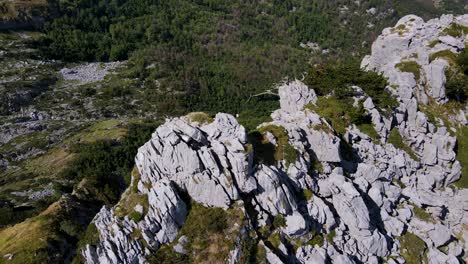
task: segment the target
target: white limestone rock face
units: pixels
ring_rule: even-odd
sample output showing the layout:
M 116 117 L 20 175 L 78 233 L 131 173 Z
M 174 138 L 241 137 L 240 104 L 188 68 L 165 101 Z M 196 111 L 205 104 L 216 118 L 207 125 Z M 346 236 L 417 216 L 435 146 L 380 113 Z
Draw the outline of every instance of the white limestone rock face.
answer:
M 141 232 L 141 237 L 154 251 L 163 244 L 172 242 L 176 237 L 179 229 L 185 220 L 186 214 L 186 205 L 179 197 L 176 190 L 168 180 L 161 180 L 155 184 L 148 194 L 149 204 L 148 211 L 141 221 L 137 223 L 126 216 L 122 218 L 116 215 L 114 208 L 103 207 L 93 220 L 99 233 L 100 243 L 96 246 L 87 245 L 83 252 L 82 251 L 86 263 L 146 263 L 145 257 L 147 250 L 143 243 L 133 238 L 134 232 Z
M 231 203 L 239 198 L 239 191 L 250 192 L 256 188 L 256 182 L 251 175 L 252 169 L 252 153 L 246 153 L 247 136 L 244 128 L 238 124 L 235 118 L 226 114 L 217 114 L 212 123 L 200 125 L 190 121 L 188 117 L 174 118 L 158 128 L 150 141 L 140 148 L 136 158 L 136 164 L 141 176 L 141 182 L 146 183 L 154 183 L 163 178 L 170 179 L 189 194 L 194 200 L 207 206 L 213 206 L 227 208 Z M 239 189 L 234 186 L 238 184 Z
M 280 101 L 281 109 L 287 112 L 293 113 L 303 110 L 304 106 L 310 103 L 316 104 L 317 97 L 314 90 L 310 89 L 303 83 L 295 79 L 295 81 L 281 85 L 278 89 L 278 92 L 280 97 Z

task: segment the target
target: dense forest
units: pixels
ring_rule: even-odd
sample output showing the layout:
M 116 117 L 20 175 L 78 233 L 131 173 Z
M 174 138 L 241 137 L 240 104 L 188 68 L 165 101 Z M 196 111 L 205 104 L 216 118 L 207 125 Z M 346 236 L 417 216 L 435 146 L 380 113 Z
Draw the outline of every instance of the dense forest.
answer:
M 151 0 L 82 0 L 78 1 L 59 1 L 58 16 L 46 24 L 44 30 L 45 35 L 37 44 L 47 57 L 69 61 L 103 61 L 128 60 L 127 67 L 120 77 L 135 80 L 131 85 L 124 88 L 113 88 L 114 92 L 107 99 L 122 98 L 123 114 L 133 107 L 127 105 L 136 90 L 145 89 L 141 105 L 150 104 L 148 108 L 142 107 L 143 111 L 155 111 L 160 114 L 176 115 L 192 111 L 202 111 L 213 113 L 222 111 L 240 115 L 240 119 L 253 125 L 266 119 L 271 111 L 277 108 L 277 97 L 250 97 L 252 95 L 271 88 L 285 78 L 301 78 L 308 69 L 309 62 L 323 63 L 323 58 L 342 61 L 343 57 L 356 61 L 368 51 L 370 44 L 383 27 L 390 25 L 398 18 L 410 12 L 415 12 L 427 17 L 443 11 L 417 4 L 420 8 L 414 9 L 414 3 L 406 1 L 367 1 L 357 4 L 353 1 L 341 0 L 329 1 L 323 0 L 249 1 L 201 0 L 190 1 L 172 0 L 167 1 Z M 308 42 L 318 43 L 322 51 L 314 52 L 299 45 Z M 377 8 L 379 15 L 368 12 L 370 8 Z

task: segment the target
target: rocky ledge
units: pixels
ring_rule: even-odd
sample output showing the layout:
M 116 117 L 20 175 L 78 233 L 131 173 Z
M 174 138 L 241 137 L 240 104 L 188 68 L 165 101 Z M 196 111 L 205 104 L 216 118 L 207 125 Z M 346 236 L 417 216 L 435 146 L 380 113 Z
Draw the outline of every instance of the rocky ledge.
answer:
M 232 115 L 220 113 L 213 118 L 201 113 L 194 113 L 178 118 L 169 119 L 154 132 L 150 141 L 139 149 L 132 183 L 119 204 L 112 208 L 104 207 L 93 221 L 99 233 L 99 243 L 88 245 L 81 251 L 87 263 L 147 263 L 150 255 L 157 254 L 160 246 L 174 242 L 187 217 L 188 207 L 183 197 L 187 195 L 194 201 L 208 207 L 228 208 L 240 204 L 250 223 L 242 229 L 266 252 L 265 258 L 268 263 L 400 263 L 411 262 L 409 258 L 429 263 L 458 263 L 467 256 L 468 190 L 451 185 L 461 177 L 461 166 L 455 155 L 456 138 L 448 132 L 458 127 L 439 123 L 431 123 L 419 107 L 433 98 L 440 103 L 445 103 L 444 82 L 444 59 L 440 58 L 428 63 L 432 50 L 450 49 L 454 54 L 464 48 L 466 37 L 450 38 L 439 35 L 454 23 L 468 26 L 468 15 L 458 17 L 446 16 L 426 22 L 415 16 L 408 16 L 401 19 L 395 28 L 386 29 L 373 46 L 372 55 L 364 59 L 363 67 L 381 72 L 389 79 L 392 90 L 401 104 L 394 115 L 382 115 L 369 97 L 362 93 L 354 99 L 361 100 L 367 112 L 371 115 L 374 128 L 381 136 L 380 140 L 373 139 L 354 126 L 347 127 L 345 136 L 337 136 L 332 126 L 323 118 L 305 106 L 317 103 L 315 92 L 299 81 L 282 84 L 279 88 L 281 108 L 272 113 L 272 121 L 259 126 L 255 137 L 248 136 L 245 130 Z M 421 75 L 428 78 L 415 80 L 416 76 L 397 70 L 396 64 L 406 58 L 421 64 Z M 396 128 L 415 155 L 411 155 L 387 142 L 388 135 Z M 241 258 L 243 247 L 235 246 L 230 256 L 229 263 L 238 263 Z M 185 253 L 181 237 L 174 248 L 179 252 Z M 278 243 L 271 243 L 268 237 L 274 234 L 280 238 Z M 465 125 L 465 120 L 455 117 L 455 124 Z M 433 48 L 426 45 L 434 39 L 439 40 Z M 424 250 L 415 251 L 411 248 L 420 244 Z

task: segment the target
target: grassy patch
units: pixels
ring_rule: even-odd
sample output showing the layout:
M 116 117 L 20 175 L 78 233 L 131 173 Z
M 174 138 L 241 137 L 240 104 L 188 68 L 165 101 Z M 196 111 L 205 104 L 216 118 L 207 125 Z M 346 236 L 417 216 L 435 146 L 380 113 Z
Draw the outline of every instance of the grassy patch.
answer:
M 433 48 L 438 44 L 441 42 L 437 39 L 438 40 L 434 40 L 429 43 L 428 47 Z
M 332 244 L 334 243 L 333 240 L 335 236 L 336 238 L 336 230 L 334 229 L 330 231 L 325 237 L 325 238 L 328 242 Z
M 76 154 L 70 153 L 63 148 L 53 148 L 43 155 L 30 161 L 26 161 L 25 168 L 26 170 L 33 171 L 41 175 L 54 176 L 61 172 L 74 158 Z
M 437 59 L 437 58 L 441 58 L 446 60 L 452 65 L 456 63 L 456 54 L 449 50 L 442 50 L 431 54 L 429 58 L 429 62 L 431 62 Z
M 335 96 L 331 96 L 327 97 L 319 97 L 316 104 L 317 105 L 309 104 L 304 107 L 315 112 L 326 119 L 330 123 L 337 134 L 344 134 L 348 125 L 355 124 L 364 128 L 368 132 L 371 137 L 376 135 L 375 130 L 373 134 L 370 129 L 372 126 L 370 118 L 363 107 L 361 102 L 358 107 L 354 107 L 349 99 L 350 98 L 340 99 Z M 315 130 L 320 129 L 324 131 L 329 131 L 328 126 L 325 125 L 313 126 Z
M 397 64 L 394 66 L 402 72 L 408 72 L 413 74 L 418 83 L 421 77 L 421 67 L 417 62 L 411 61 L 403 61 Z
M 460 109 L 463 109 L 464 105 L 456 101 L 449 101 L 444 104 L 438 104 L 434 99 L 430 98 L 428 104 L 419 106 L 421 111 L 427 115 L 428 121 L 434 124 L 438 124 L 437 119 L 441 120 L 444 126 L 449 127 L 456 127 L 458 122 L 454 122 L 452 117 L 454 117 Z M 453 136 L 455 136 L 454 132 L 449 129 L 448 128 L 448 132 Z
M 83 143 L 90 143 L 95 142 L 99 140 L 119 140 L 123 138 L 127 133 L 127 127 L 123 124 L 122 120 L 114 119 L 110 119 L 108 120 L 101 121 L 87 128 L 68 139 L 64 141 L 65 144 L 70 143 L 78 142 Z
M 457 160 L 461 163 L 462 169 L 462 174 L 460 180 L 459 180 L 454 184 L 457 186 L 461 188 L 468 188 L 468 127 L 464 126 L 458 129 L 457 134 L 457 157 L 456 155 Z
M 277 232 L 272 233 L 268 238 L 268 241 L 276 248 L 278 248 L 281 244 L 281 237 L 279 233 Z
M 226 211 L 220 208 L 209 208 L 192 201 L 189 205 L 189 212 L 185 222 L 179 232 L 179 237 L 183 235 L 187 236 L 188 241 L 185 247 L 188 253 L 188 261 L 183 263 L 225 263 L 229 257 L 229 252 L 234 248 L 235 237 L 237 237 L 239 230 L 246 220 L 242 211 L 238 208 L 231 208 Z M 165 252 L 159 250 L 154 257 L 154 263 L 167 263 L 161 260 L 168 259 L 167 254 L 174 254 L 174 252 Z
M 426 251 L 426 246 L 423 240 L 411 233 L 407 232 L 407 233 L 400 237 L 399 240 L 401 245 L 400 252 L 401 256 L 405 259 L 407 264 L 416 264 L 423 263 L 425 251 Z
M 406 188 L 406 185 L 399 179 L 394 178 L 392 181 L 393 182 L 397 185 L 402 189 Z
M 145 194 L 131 192 L 129 193 L 125 193 L 121 200 L 117 205 L 115 212 L 116 215 L 120 217 L 127 215 L 136 222 L 139 222 L 144 216 L 147 212 L 149 207 L 148 196 Z M 134 208 L 138 205 L 141 205 L 143 208 L 143 213 L 136 212 Z
M 425 210 L 424 209 L 417 206 L 413 204 L 413 209 L 414 215 L 419 219 L 428 222 L 434 222 L 434 220 L 432 216 Z
M 274 125 L 268 125 L 258 129 L 259 134 L 251 138 L 257 142 L 253 142 L 254 150 L 255 155 L 261 155 L 260 160 L 266 161 L 266 163 L 272 164 L 271 155 L 271 151 L 274 150 L 274 154 L 273 157 L 275 161 L 285 160 L 287 166 L 292 163 L 296 161 L 297 157 L 297 152 L 292 145 L 289 144 L 289 138 L 286 130 L 282 127 Z M 264 135 L 268 132 L 271 133 L 275 138 L 277 140 L 276 145 L 271 144 Z
M 61 215 L 63 211 L 62 205 L 58 202 L 51 205 L 39 215 L 28 219 L 18 224 L 0 230 L 0 256 L 3 256 L 7 254 L 13 254 L 13 259 L 9 263 L 21 264 L 26 263 L 46 263 L 51 256 L 50 253 L 50 249 L 51 243 L 56 243 L 62 239 L 61 236 L 60 223 L 62 222 Z M 68 228 L 65 230 L 69 230 L 72 228 Z
M 194 122 L 200 124 L 210 123 L 213 122 L 214 119 L 210 116 L 207 114 L 203 112 L 195 112 L 187 114 L 187 118 L 191 121 L 189 122 Z
M 403 138 L 402 138 L 398 129 L 395 128 L 391 130 L 388 139 L 388 143 L 389 143 L 395 146 L 395 147 L 405 151 L 406 153 L 410 155 L 411 158 L 415 160 L 419 160 L 419 159 L 410 147 L 403 142 Z
M 337 98 L 333 96 L 327 97 L 319 97 L 317 101 L 316 106 L 311 104 L 305 106 L 307 108 L 315 112 L 329 121 L 329 122 L 337 133 L 344 134 L 346 131 L 346 126 L 350 123 L 346 120 L 350 118 L 346 115 L 346 106 Z
M 366 134 L 372 139 L 375 141 L 377 141 L 380 137 L 380 136 L 376 131 L 373 125 L 374 124 L 363 123 L 356 126 L 358 127 L 360 131 Z
M 442 33 L 443 35 L 447 35 L 458 38 L 463 36 L 464 35 L 468 34 L 468 27 L 457 23 L 452 23 L 450 26 L 445 29 L 444 30 Z

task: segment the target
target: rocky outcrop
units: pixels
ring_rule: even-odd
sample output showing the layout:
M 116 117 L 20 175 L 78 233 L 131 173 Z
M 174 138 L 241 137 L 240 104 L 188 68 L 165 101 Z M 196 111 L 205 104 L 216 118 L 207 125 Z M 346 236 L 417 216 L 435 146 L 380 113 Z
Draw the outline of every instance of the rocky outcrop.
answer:
M 147 143 L 139 149 L 136 159 L 139 178 L 134 174 L 133 184 L 138 195 L 148 197 L 148 208 L 134 207 L 146 215 L 139 221 L 117 214 L 118 208 L 103 208 L 94 220 L 100 235 L 100 243 L 96 246 L 87 246 L 83 253 L 87 263 L 146 263 L 147 255 L 156 254 L 160 245 L 174 242 L 172 248 L 180 254 L 189 254 L 186 250 L 187 237 L 182 236 L 175 242 L 179 228 L 184 224 L 187 209 L 180 197 L 181 192 L 186 193 L 195 201 L 209 207 L 230 208 L 241 199 L 249 221 L 249 228 L 255 235 L 244 232 L 244 236 L 254 236 L 268 263 L 379 263 L 387 259 L 391 263 L 402 263 L 405 254 L 402 236 L 408 233 L 416 235 L 427 248 L 427 263 L 459 263 L 465 253 L 467 237 L 464 228 L 468 223 L 467 190 L 449 186 L 460 177 L 461 166 L 455 155 L 456 138 L 449 135 L 445 126 L 430 123 L 417 106 L 424 103 L 424 97 L 417 93 L 420 84 L 412 75 L 398 70 L 395 65 L 409 50 L 418 53 L 417 60 L 429 56 L 425 48 L 417 48 L 422 44 L 426 45 L 434 31 L 441 32 L 453 22 L 465 23 L 467 16 L 457 17 L 447 16 L 425 23 L 414 15 L 402 18 L 395 29 L 386 29 L 374 46 L 372 55 L 364 60 L 363 64 L 367 69 L 381 71 L 396 88 L 392 88 L 400 104 L 395 115 L 381 114 L 370 98 L 357 87 L 355 101 L 362 101 L 364 108 L 372 118 L 372 124 L 381 136 L 380 140 L 373 139 L 353 125 L 346 128 L 346 134 L 338 136 L 326 119 L 304 106 L 316 103 L 316 94 L 300 81 L 282 84 L 278 89 L 281 108 L 272 113 L 272 121 L 259 125 L 260 143 L 249 142 L 246 131 L 232 115 L 219 113 L 212 119 L 199 113 L 170 119 L 158 128 Z M 436 60 L 422 68 L 421 76 L 431 74 L 430 88 L 425 96 L 444 102 L 443 77 L 438 75 L 447 65 Z M 417 155 L 412 155 L 388 143 L 390 131 L 399 132 Z M 263 144 L 269 144 L 276 160 L 261 159 L 258 155 L 264 154 L 257 146 Z M 230 263 L 236 263 L 245 252 L 237 240 L 231 254 Z M 457 47 L 459 39 L 450 39 L 439 37 L 441 48 Z M 141 240 L 131 239 L 141 233 Z
M 137 222 L 127 216 L 121 217 L 116 215 L 115 208 L 111 209 L 103 207 L 93 221 L 99 231 L 99 245 L 95 246 L 87 245 L 83 252 L 87 263 L 145 263 L 144 255 L 151 250 L 155 250 L 159 248 L 161 244 L 165 244 L 173 241 L 176 237 L 179 229 L 185 220 L 186 212 L 186 205 L 179 197 L 176 190 L 168 180 L 160 180 L 148 190 L 144 190 L 147 196 L 149 204 L 148 211 L 142 220 Z M 137 237 L 143 239 L 138 241 Z

